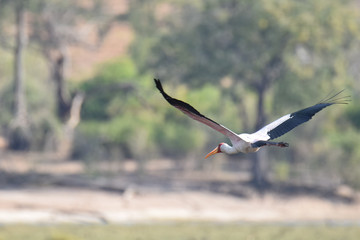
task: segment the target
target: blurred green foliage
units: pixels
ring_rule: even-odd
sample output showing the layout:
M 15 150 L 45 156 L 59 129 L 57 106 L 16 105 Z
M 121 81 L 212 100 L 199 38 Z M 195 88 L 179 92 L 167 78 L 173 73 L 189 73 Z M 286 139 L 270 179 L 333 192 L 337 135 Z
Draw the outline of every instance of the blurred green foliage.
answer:
M 92 120 L 107 120 L 115 115 L 114 111 L 124 111 L 124 102 L 127 102 L 131 96 L 131 91 L 133 91 L 133 83 L 136 77 L 136 70 L 134 65 L 131 60 L 127 58 L 128 59 L 115 60 L 109 63 L 103 64 L 100 69 L 102 69 L 90 80 L 85 82 L 81 88 L 88 94 L 83 108 L 82 115 L 85 119 Z M 118 94 L 118 93 L 124 89 L 121 103 L 118 97 L 116 104 L 120 102 L 118 109 L 110 107 L 111 103 Z M 124 86 L 120 85 L 124 82 Z M 128 89 L 124 88 L 128 87 Z

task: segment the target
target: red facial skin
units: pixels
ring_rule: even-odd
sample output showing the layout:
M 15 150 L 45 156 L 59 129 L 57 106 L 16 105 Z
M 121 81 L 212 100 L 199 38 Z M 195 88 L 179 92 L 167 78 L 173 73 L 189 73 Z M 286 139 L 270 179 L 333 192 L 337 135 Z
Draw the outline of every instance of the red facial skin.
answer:
M 225 143 L 220 143 L 218 146 L 209 153 L 207 154 L 205 158 L 209 158 L 208 157 L 217 153 L 221 153 L 221 149 L 220 148 L 222 144 L 223 144 Z
M 224 143 L 220 143 L 218 146 L 218 151 L 217 149 L 218 153 L 221 153 L 221 147 L 220 149 L 221 145 L 225 144 Z

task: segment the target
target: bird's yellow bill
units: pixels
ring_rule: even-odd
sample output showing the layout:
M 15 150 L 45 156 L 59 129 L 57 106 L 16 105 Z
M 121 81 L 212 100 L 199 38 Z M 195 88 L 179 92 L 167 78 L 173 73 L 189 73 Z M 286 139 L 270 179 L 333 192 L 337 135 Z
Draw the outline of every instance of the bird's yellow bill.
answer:
M 215 153 L 219 153 L 219 147 L 217 147 L 214 149 L 209 153 L 205 156 L 205 159 L 212 155 L 217 154 Z

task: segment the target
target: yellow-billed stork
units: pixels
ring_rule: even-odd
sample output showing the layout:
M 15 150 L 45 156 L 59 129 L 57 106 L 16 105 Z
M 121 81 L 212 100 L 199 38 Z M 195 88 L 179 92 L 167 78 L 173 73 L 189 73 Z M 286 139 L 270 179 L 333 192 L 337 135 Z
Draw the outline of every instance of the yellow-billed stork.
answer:
M 343 90 L 331 96 L 327 96 L 325 99 L 314 105 L 304 109 L 285 115 L 260 129 L 254 133 L 250 134 L 247 133 L 237 134 L 224 126 L 203 115 L 193 107 L 187 103 L 171 97 L 165 92 L 159 79 L 154 79 L 157 88 L 163 96 L 170 104 L 178 109 L 188 116 L 210 127 L 228 137 L 233 145 L 231 146 L 226 143 L 221 143 L 213 150 L 207 154 L 205 158 L 217 153 L 235 154 L 240 152 L 245 153 L 250 153 L 258 151 L 261 147 L 266 146 L 288 147 L 290 144 L 283 142 L 278 142 L 268 141 L 279 137 L 288 132 L 299 125 L 308 121 L 317 113 L 323 109 L 334 104 L 346 104 L 350 101 L 349 96 L 339 96 L 343 91 Z

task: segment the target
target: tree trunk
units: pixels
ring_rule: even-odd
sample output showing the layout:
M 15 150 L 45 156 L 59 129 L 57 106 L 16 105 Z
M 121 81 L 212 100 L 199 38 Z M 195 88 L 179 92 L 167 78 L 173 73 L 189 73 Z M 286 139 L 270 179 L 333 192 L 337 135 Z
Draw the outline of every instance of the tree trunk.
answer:
M 71 101 L 69 96 L 66 91 L 65 76 L 65 58 L 64 54 L 60 53 L 60 55 L 53 60 L 53 79 L 55 82 L 56 100 L 57 114 L 59 118 L 62 122 L 66 121 L 69 116 Z
M 60 51 L 59 55 L 52 61 L 53 67 L 52 66 L 53 74 L 52 78 L 55 82 L 56 101 L 57 113 L 58 118 L 61 120 L 63 129 L 61 138 L 60 138 L 58 147 L 57 152 L 58 156 L 63 159 L 67 159 L 71 156 L 75 129 L 80 121 L 80 114 L 82 105 L 84 98 L 84 93 L 76 93 L 73 99 L 67 91 L 65 79 L 65 70 L 66 56 L 64 52 Z
M 252 181 L 255 186 L 260 190 L 264 190 L 265 187 L 268 182 L 267 176 L 268 168 L 268 153 L 266 148 L 262 148 L 258 153 L 253 154 L 252 161 Z M 257 87 L 258 96 L 257 111 L 257 118 L 255 127 L 256 131 L 265 125 L 266 119 L 266 117 L 264 107 L 264 101 L 265 97 L 266 87 L 262 85 L 261 85 Z
M 80 115 L 82 104 L 84 100 L 84 94 L 82 93 L 76 93 L 76 94 L 72 100 L 70 109 L 69 113 L 66 113 L 70 116 L 69 117 L 63 124 L 63 131 L 62 138 L 61 138 L 58 150 L 58 154 L 60 158 L 64 159 L 68 159 L 72 156 L 71 155 L 73 148 L 72 149 L 74 139 L 75 129 L 80 122 Z
M 14 119 L 11 126 L 9 143 L 11 149 L 18 150 L 24 150 L 28 149 L 30 143 L 29 132 L 28 124 L 27 119 L 26 98 L 25 93 L 23 70 L 23 53 L 26 42 L 25 17 L 25 9 L 22 1 L 19 1 L 15 9 L 16 21 L 16 44 L 15 48 L 14 71 Z

